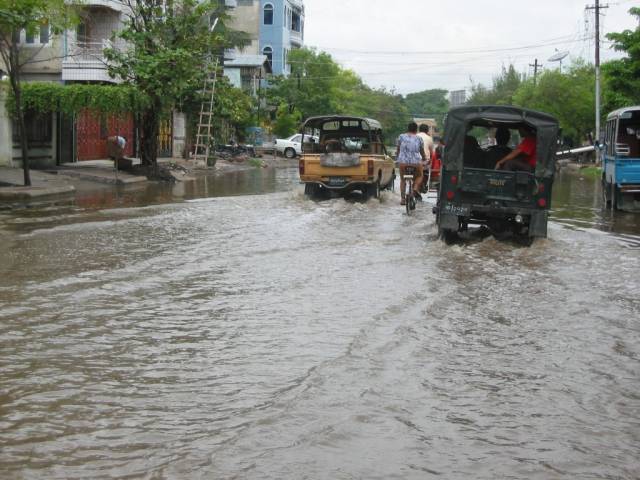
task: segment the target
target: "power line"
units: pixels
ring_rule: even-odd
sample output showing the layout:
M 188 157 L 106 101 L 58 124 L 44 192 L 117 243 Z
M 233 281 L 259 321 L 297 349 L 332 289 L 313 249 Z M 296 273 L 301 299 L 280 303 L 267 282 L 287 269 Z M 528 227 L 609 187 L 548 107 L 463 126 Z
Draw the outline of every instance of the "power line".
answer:
M 525 50 L 534 48 L 538 48 L 546 46 L 551 46 L 575 41 L 574 34 L 546 40 L 540 43 L 514 47 L 493 48 L 483 49 L 459 50 L 451 50 L 411 51 L 394 51 L 372 50 L 365 50 L 345 49 L 329 47 L 317 47 L 329 51 L 352 53 L 370 55 L 440 55 L 438 54 L 447 55 L 485 53 L 495 53 L 509 51 Z

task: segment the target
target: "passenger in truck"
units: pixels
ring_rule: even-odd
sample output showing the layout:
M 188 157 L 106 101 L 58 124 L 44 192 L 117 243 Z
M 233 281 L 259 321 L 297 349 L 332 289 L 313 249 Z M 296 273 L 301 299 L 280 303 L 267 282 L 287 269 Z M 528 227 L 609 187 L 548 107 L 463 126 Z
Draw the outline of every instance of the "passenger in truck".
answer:
M 534 172 L 536 167 L 537 141 L 535 131 L 526 127 L 522 127 L 519 129 L 522 140 L 520 144 L 510 153 L 497 162 L 495 168 L 497 170 Z

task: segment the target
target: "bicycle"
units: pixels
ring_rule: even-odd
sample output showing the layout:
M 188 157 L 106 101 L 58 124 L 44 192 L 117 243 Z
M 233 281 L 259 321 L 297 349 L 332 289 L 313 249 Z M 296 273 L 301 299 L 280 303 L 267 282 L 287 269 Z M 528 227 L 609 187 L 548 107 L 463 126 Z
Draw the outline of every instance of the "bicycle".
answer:
M 413 187 L 414 181 L 414 176 L 416 171 L 415 167 L 405 167 L 404 172 L 403 178 L 405 182 L 405 191 L 404 189 L 405 204 L 407 215 L 411 215 L 411 213 L 416 207 L 416 198 Z

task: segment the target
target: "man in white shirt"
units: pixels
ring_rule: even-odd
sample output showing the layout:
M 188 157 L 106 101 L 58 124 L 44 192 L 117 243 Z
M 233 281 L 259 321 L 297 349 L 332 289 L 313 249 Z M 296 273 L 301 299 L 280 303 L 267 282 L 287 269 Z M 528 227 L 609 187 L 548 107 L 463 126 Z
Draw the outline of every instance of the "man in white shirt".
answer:
M 424 163 L 425 170 L 427 166 L 430 165 L 432 154 L 433 154 L 434 146 L 433 138 L 429 134 L 429 126 L 425 124 L 421 124 L 419 128 L 419 132 L 417 135 L 422 139 L 423 143 L 426 160 Z

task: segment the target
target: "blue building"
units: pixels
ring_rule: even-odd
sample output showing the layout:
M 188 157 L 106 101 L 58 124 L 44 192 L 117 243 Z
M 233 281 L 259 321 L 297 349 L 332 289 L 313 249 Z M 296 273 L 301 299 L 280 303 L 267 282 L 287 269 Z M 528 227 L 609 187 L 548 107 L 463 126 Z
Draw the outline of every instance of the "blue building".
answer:
M 260 12 L 259 43 L 260 53 L 266 56 L 271 64 L 273 74 L 278 75 L 283 74 L 287 76 L 290 72 L 290 67 L 287 63 L 289 51 L 302 47 L 304 38 L 304 4 L 302 0 L 260 0 Z

